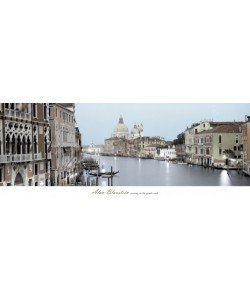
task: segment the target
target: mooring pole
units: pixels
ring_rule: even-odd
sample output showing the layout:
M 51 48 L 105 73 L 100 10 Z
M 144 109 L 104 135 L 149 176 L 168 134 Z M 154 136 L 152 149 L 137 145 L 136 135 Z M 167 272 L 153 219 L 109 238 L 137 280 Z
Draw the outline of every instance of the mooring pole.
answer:
M 111 165 L 111 181 L 110 179 L 111 183 L 111 186 L 113 186 L 113 169 Z

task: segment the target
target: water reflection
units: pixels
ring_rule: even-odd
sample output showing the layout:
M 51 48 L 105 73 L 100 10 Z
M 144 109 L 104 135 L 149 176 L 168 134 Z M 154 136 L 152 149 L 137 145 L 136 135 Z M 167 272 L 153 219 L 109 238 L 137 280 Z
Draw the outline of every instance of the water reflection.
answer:
M 229 172 L 225 171 L 227 170 L 222 170 L 220 176 L 220 185 L 227 186 L 231 185 L 231 181 Z
M 113 179 L 113 184 L 117 186 L 216 186 L 220 185 L 227 186 L 233 185 L 237 186 L 250 186 L 250 177 L 241 176 L 235 171 L 229 171 L 229 175 L 226 170 L 219 170 L 207 168 L 203 168 L 199 166 L 180 165 L 167 162 L 137 158 L 113 157 L 100 156 L 100 166 L 104 166 L 106 171 L 110 171 L 111 165 L 114 171 L 120 171 Z M 107 180 L 103 177 L 99 182 L 100 185 L 107 185 Z

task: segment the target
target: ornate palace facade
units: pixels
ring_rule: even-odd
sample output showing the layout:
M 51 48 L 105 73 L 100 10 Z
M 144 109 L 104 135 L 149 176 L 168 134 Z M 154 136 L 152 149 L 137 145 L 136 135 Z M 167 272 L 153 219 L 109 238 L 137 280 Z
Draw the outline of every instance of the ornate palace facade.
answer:
M 26 103 L 0 103 L 0 186 L 10 186 L 14 185 L 27 186 L 36 186 L 65 185 L 70 184 L 79 172 L 79 162 L 81 159 L 81 135 L 75 124 L 73 104 Z M 60 121 L 54 119 L 54 107 L 60 107 L 62 111 Z M 61 176 L 59 181 L 55 180 L 59 174 L 59 170 Z M 69 112 L 66 120 L 65 111 Z M 71 111 L 68 107 L 71 106 Z
M 49 105 L 46 103 L 4 103 L 0 105 L 0 185 L 5 185 L 9 186 L 14 185 L 22 185 L 37 186 L 50 185 L 50 161 L 51 155 L 49 151 L 50 137 L 49 114 Z

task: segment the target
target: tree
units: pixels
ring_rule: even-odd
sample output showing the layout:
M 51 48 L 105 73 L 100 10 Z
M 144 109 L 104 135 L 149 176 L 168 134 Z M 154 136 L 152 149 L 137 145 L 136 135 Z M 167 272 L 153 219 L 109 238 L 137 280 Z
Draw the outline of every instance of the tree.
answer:
M 176 138 L 173 142 L 174 145 L 184 144 L 185 140 L 185 135 L 183 132 L 177 135 L 177 140 Z
M 233 150 L 229 149 L 225 149 L 223 152 L 224 155 L 228 158 L 234 158 L 235 156 L 235 152 Z

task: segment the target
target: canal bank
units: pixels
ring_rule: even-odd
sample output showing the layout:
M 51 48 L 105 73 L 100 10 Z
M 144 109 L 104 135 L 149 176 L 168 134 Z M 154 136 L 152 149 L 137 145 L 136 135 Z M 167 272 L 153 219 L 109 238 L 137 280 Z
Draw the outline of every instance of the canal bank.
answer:
M 107 170 L 113 169 L 115 171 L 119 171 L 119 173 L 113 177 L 113 185 L 116 186 L 250 186 L 250 177 L 239 175 L 237 171 L 233 170 L 228 171 L 208 168 L 204 168 L 194 165 L 181 165 L 170 163 L 170 162 L 146 159 L 123 157 L 101 156 L 91 156 L 99 162 L 99 164 Z M 108 182 L 107 178 L 103 178 L 101 177 L 98 182 L 99 186 L 107 186 Z

